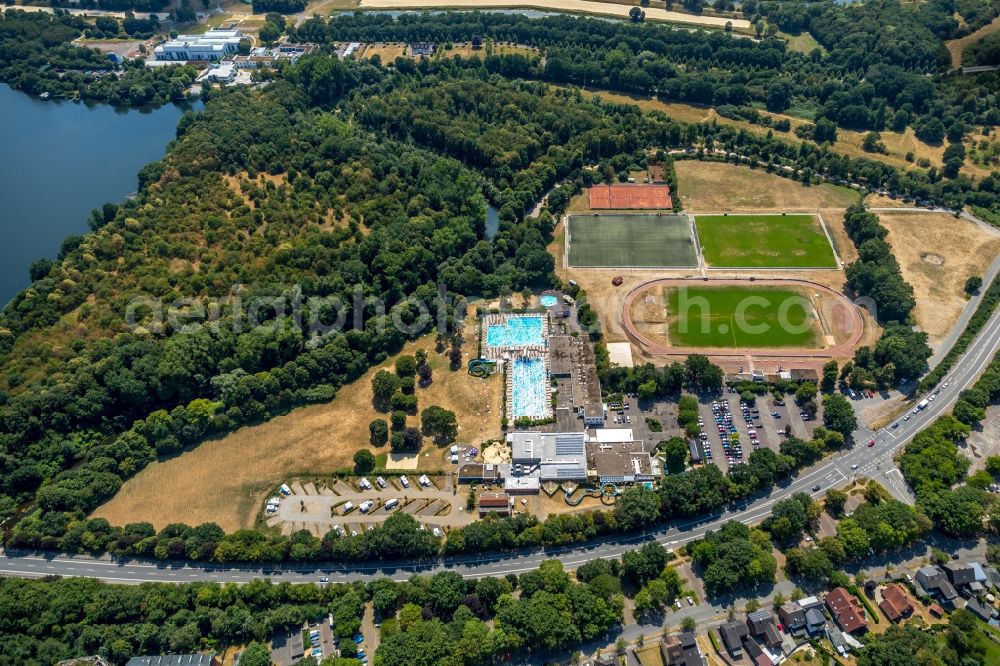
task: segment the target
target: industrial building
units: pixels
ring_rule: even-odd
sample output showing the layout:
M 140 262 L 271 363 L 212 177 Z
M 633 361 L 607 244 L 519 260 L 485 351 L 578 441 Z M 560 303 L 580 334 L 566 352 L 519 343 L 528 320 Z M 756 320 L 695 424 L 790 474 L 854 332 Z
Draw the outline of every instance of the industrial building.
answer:
M 163 61 L 183 62 L 190 61 L 218 61 L 237 52 L 239 43 L 243 36 L 239 30 L 209 30 L 203 34 L 181 35 L 155 48 L 154 55 L 156 60 Z

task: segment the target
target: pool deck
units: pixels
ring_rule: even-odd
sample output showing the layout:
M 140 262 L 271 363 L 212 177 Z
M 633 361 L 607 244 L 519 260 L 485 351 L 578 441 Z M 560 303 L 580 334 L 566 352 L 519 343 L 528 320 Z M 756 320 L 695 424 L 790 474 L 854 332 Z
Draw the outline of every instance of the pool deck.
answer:
M 519 417 L 514 415 L 513 392 L 513 360 L 520 358 L 536 358 L 542 360 L 545 371 L 543 380 L 545 400 L 543 415 L 530 418 L 550 418 L 553 413 L 551 405 L 552 394 L 549 349 L 549 318 L 546 312 L 517 313 L 489 314 L 482 317 L 480 334 L 483 341 L 481 356 L 502 362 L 506 370 L 506 384 L 505 388 L 506 414 L 510 422 Z M 535 344 L 492 346 L 488 344 L 488 331 L 491 326 L 508 326 L 510 320 L 519 318 L 536 318 L 541 320 L 541 332 L 542 344 Z
M 506 387 L 506 412 L 509 416 L 509 420 L 512 421 L 523 416 L 535 419 L 543 419 L 551 417 L 553 413 L 551 403 L 552 398 L 550 377 L 549 356 L 548 351 L 527 351 L 517 354 L 516 358 L 512 359 L 508 365 Z M 542 379 L 544 386 L 544 396 L 543 415 L 518 415 L 514 413 L 513 388 L 513 373 L 514 361 L 518 358 L 537 358 L 542 360 L 544 367 L 544 375 Z
M 540 351 L 547 354 L 548 318 L 544 312 L 536 313 L 512 314 L 490 314 L 483 316 L 481 324 L 482 356 L 488 358 L 496 360 L 502 360 L 506 358 L 512 358 L 512 351 L 518 353 L 524 351 Z M 488 332 L 491 327 L 500 326 L 508 326 L 511 319 L 536 318 L 541 320 L 541 344 L 534 344 L 491 346 L 488 341 Z

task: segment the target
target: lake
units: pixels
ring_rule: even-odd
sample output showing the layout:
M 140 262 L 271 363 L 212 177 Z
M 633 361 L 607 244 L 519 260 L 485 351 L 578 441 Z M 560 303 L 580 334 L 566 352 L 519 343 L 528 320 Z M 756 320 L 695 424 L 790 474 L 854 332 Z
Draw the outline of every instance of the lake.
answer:
M 117 110 L 105 105 L 90 107 L 80 103 L 39 100 L 0 84 L 0 229 L 4 233 L 0 247 L 0 304 L 6 304 L 17 292 L 30 284 L 28 269 L 32 262 L 42 257 L 55 258 L 63 240 L 68 235 L 86 233 L 89 212 L 107 202 L 118 202 L 137 189 L 137 172 L 144 164 L 162 157 L 184 109 L 173 104 L 153 110 Z

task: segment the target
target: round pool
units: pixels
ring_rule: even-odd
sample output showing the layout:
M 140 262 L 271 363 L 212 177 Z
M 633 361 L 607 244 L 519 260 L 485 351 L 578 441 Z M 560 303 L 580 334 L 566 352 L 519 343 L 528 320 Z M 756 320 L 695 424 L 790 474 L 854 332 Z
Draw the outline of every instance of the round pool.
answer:
M 547 294 L 541 296 L 539 300 L 542 306 L 546 307 L 550 307 L 555 306 L 558 302 L 557 296 Z

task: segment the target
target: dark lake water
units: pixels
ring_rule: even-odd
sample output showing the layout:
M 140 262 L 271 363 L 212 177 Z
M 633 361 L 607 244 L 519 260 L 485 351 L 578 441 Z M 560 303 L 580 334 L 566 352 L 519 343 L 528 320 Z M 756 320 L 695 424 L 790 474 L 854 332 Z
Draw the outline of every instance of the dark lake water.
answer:
M 137 173 L 142 166 L 163 156 L 184 109 L 171 105 L 152 110 L 117 110 L 105 105 L 90 107 L 77 103 L 40 100 L 0 85 L 0 248 L 0 306 L 4 305 L 19 291 L 30 283 L 28 269 L 33 260 L 43 257 L 55 258 L 65 236 L 88 232 L 86 221 L 91 209 L 122 199 L 137 189 Z

